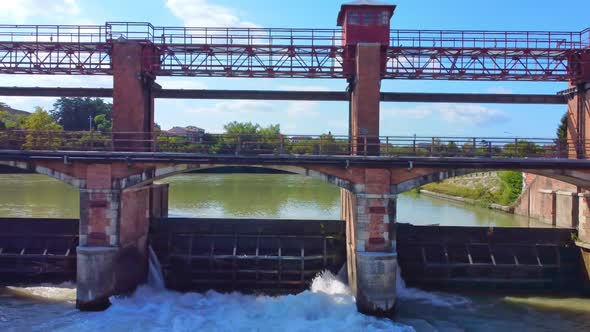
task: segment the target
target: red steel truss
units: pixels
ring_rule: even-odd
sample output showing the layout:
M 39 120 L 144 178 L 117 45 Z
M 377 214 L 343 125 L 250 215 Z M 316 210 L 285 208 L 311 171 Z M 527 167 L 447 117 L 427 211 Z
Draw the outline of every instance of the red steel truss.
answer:
M 113 41 L 122 38 L 153 44 L 158 50 L 159 57 L 145 62 L 156 64 L 145 70 L 157 76 L 241 77 L 330 78 L 346 78 L 351 76 L 342 69 L 343 48 L 341 30 L 331 29 L 188 28 L 178 27 L 155 27 L 148 23 L 109 22 L 102 26 L 44 26 L 0 25 L 0 74 L 111 74 L 110 54 Z M 511 32 L 471 31 L 392 30 L 384 79 L 498 80 L 509 81 L 577 81 L 590 76 L 586 68 L 590 68 L 590 28 L 580 32 Z

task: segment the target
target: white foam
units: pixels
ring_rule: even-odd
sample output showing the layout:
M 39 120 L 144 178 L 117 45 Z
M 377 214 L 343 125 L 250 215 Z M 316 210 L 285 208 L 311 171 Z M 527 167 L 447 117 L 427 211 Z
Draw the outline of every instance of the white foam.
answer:
M 76 286 L 72 283 L 63 283 L 58 285 L 52 284 L 41 284 L 36 286 L 26 287 L 8 286 L 5 288 L 17 296 L 21 296 L 29 298 L 33 298 L 51 301 L 64 302 L 75 302 L 76 298 Z
M 151 246 L 148 246 L 149 258 L 148 264 L 149 268 L 148 273 L 148 278 L 147 282 L 150 287 L 157 289 L 165 289 L 165 284 L 160 263 L 157 256 Z
M 180 293 L 155 289 L 145 286 L 141 287 L 130 297 L 115 297 L 111 299 L 113 304 L 107 311 L 100 313 L 83 313 L 67 318 L 67 321 L 57 321 L 49 328 L 59 331 L 245 331 L 279 331 L 283 332 L 312 331 L 413 331 L 413 328 L 399 324 L 387 319 L 380 319 L 363 315 L 357 312 L 354 300 L 346 286 L 330 273 L 324 273 L 314 279 L 311 290 L 298 294 L 277 297 L 246 295 L 237 293 L 223 294 L 212 291 L 203 294 L 193 293 Z
M 451 307 L 466 306 L 472 303 L 471 300 L 465 297 L 457 295 L 440 292 L 429 292 L 414 288 L 408 288 L 402 278 L 400 268 L 397 269 L 396 284 L 397 298 L 402 299 L 409 300 L 440 307 Z

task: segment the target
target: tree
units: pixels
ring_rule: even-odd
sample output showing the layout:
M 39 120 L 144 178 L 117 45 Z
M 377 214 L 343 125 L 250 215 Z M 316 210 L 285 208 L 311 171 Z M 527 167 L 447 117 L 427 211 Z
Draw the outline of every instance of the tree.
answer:
M 556 132 L 556 135 L 559 142 L 567 142 L 568 120 L 568 113 L 566 112 L 562 117 L 559 125 Z
M 94 117 L 94 126 L 95 124 L 97 130 L 102 131 L 110 131 L 112 128 L 112 122 L 107 118 L 106 114 L 100 114 Z
M 64 130 L 77 131 L 89 130 L 91 119 L 93 120 L 100 115 L 104 115 L 105 121 L 100 124 L 107 126 L 112 120 L 112 104 L 106 103 L 100 98 L 93 99 L 91 98 L 64 98 L 62 97 L 54 103 L 54 109 L 51 111 L 51 115 L 56 122 L 63 127 Z M 95 129 L 98 129 L 95 122 L 93 125 Z
M 556 144 L 558 145 L 557 149 L 567 154 L 568 128 L 568 113 L 566 112 L 562 117 L 560 121 L 560 123 L 556 131 L 557 140 Z
M 41 107 L 36 107 L 35 112 L 28 117 L 24 122 L 22 127 L 28 131 L 23 148 L 26 149 L 43 149 L 50 148 L 55 149 L 59 147 L 61 143 L 61 135 L 54 133 L 57 131 L 61 131 L 64 129 L 58 124 L 57 124 L 50 114 Z
M 253 124 L 250 122 L 241 122 L 233 121 L 224 125 L 225 134 L 236 135 L 246 135 L 250 134 L 252 135 L 257 133 L 261 128 L 259 124 Z

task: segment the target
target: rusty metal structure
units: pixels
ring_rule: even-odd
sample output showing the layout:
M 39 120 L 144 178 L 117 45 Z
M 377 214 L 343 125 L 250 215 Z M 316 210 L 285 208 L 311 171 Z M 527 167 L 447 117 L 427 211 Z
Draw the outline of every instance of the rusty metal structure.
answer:
M 167 287 L 180 290 L 203 290 L 214 289 L 222 291 L 241 291 L 275 293 L 291 293 L 305 290 L 316 275 L 323 271 L 332 271 L 335 275 L 346 261 L 344 222 L 336 220 L 303 220 L 215 219 L 164 218 L 152 221 L 152 243 L 161 263 Z
M 542 289 L 549 291 L 560 289 L 574 289 L 581 283 L 582 273 L 580 265 L 580 252 L 572 238 L 576 230 L 566 229 L 480 227 L 416 226 L 400 223 L 396 224 L 399 260 L 404 279 L 409 285 L 427 287 L 449 287 L 506 288 L 515 290 Z
M 62 151 L 93 151 L 106 152 L 110 151 L 133 152 L 186 153 L 195 153 L 204 156 L 256 156 L 275 155 L 297 159 L 301 155 L 320 156 L 350 156 L 353 143 L 348 136 L 330 135 L 294 135 L 278 134 L 270 137 L 253 134 L 208 134 L 196 141 L 187 140 L 185 136 L 169 133 L 106 132 L 94 131 L 77 132 L 73 131 L 43 131 L 5 130 L 0 132 L 0 149 L 7 150 Z M 361 142 L 363 149 L 356 153 L 361 156 L 368 156 L 370 150 L 376 150 L 378 156 L 373 161 L 395 157 L 469 157 L 492 158 L 538 158 L 565 159 L 577 149 L 572 140 L 561 141 L 553 138 L 483 137 L 436 137 L 414 136 L 375 136 L 364 135 L 353 139 Z M 590 148 L 590 142 L 584 142 L 583 148 Z
M 13 218 L 0 218 L 0 227 L 2 231 L 0 235 L 0 283 L 47 282 L 71 281 L 76 279 L 76 248 L 78 244 L 78 235 L 79 221 L 75 219 L 35 219 Z
M 146 49 L 144 56 L 144 70 L 156 76 L 325 78 L 348 78 L 353 74 L 346 64 L 345 42 L 342 29 L 199 28 L 177 27 L 162 27 L 142 22 L 108 22 L 102 25 L 0 25 L 0 74 L 42 74 L 109 75 L 113 74 L 111 61 L 112 45 L 119 39 L 139 41 L 154 47 L 155 52 Z M 386 61 L 383 79 L 487 80 L 514 81 L 582 81 L 590 77 L 587 67 L 590 60 L 590 28 L 579 32 L 520 31 L 389 30 L 388 44 L 385 48 Z

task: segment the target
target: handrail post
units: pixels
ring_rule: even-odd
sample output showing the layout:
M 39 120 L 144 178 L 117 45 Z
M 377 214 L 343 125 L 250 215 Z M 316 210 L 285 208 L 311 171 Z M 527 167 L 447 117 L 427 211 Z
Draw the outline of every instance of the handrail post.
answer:
M 386 155 L 389 155 L 389 136 L 386 136 Z
M 416 155 L 417 155 L 416 137 L 416 134 L 414 134 L 413 139 L 413 154 Z
M 240 154 L 241 146 L 241 136 L 239 135 L 237 135 L 235 139 L 236 143 L 235 151 L 235 155 L 238 156 Z
M 474 156 L 478 154 L 477 153 L 476 138 L 474 138 L 476 137 L 472 138 L 472 148 L 473 154 Z
M 430 154 L 431 158 L 434 154 L 435 139 L 433 136 L 431 140 Z
M 323 138 L 320 134 L 320 139 L 318 153 L 320 155 L 324 154 L 323 153 Z
M 515 149 L 515 157 L 518 157 L 519 156 L 518 145 L 518 138 L 516 138 L 514 139 Z
M 364 140 L 364 156 L 367 156 L 367 136 L 365 135 L 363 136 Z
M 281 138 L 280 143 L 280 154 L 284 154 L 284 135 L 281 134 L 280 137 Z

